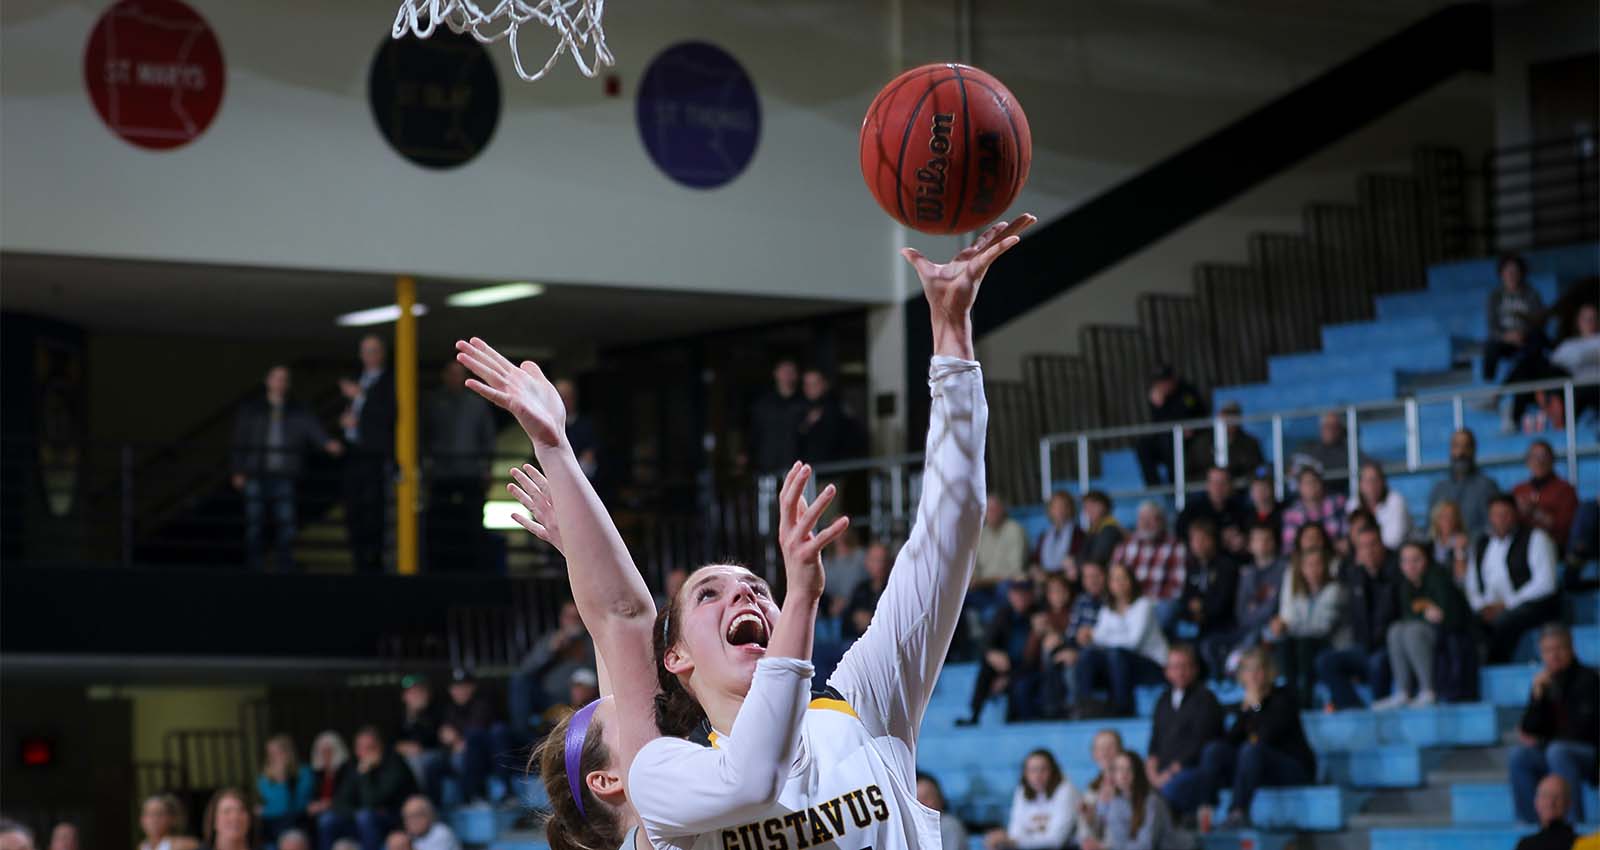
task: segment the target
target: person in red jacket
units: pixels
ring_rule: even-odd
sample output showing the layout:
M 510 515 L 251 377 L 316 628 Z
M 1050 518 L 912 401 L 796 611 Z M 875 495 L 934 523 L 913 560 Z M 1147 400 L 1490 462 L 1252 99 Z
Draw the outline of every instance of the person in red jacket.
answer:
M 1534 441 L 1529 447 L 1524 461 L 1531 477 L 1513 488 L 1512 494 L 1523 522 L 1543 530 L 1560 546 L 1567 541 L 1579 502 L 1576 491 L 1572 485 L 1554 474 L 1554 452 L 1549 443 L 1542 439 Z

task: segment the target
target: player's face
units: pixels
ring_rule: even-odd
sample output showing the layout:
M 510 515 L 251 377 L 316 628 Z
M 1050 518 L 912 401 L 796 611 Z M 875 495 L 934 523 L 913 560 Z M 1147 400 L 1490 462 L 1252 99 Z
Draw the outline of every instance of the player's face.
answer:
M 707 689 L 740 694 L 747 692 L 757 661 L 766 654 L 766 647 L 778 618 L 779 610 L 766 583 L 743 567 L 718 565 L 699 570 L 686 582 L 678 600 L 678 614 L 681 618 L 680 639 L 666 660 L 669 670 L 679 675 L 689 675 L 691 694 Z

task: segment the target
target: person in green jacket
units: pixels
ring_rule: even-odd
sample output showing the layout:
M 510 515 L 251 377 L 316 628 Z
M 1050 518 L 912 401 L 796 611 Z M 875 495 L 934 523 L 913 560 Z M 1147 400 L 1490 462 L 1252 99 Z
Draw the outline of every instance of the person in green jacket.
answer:
M 1388 710 L 1404 706 L 1421 707 L 1435 704 L 1434 675 L 1435 649 L 1440 635 L 1463 629 L 1470 620 L 1467 601 L 1447 570 L 1432 563 L 1427 545 L 1414 541 L 1403 544 L 1400 551 L 1400 566 L 1403 579 L 1396 588 L 1400 617 L 1391 625 L 1387 634 L 1387 645 L 1394 682 L 1392 695 L 1373 703 L 1374 710 Z M 1414 679 L 1417 688 L 1415 697 L 1410 697 Z

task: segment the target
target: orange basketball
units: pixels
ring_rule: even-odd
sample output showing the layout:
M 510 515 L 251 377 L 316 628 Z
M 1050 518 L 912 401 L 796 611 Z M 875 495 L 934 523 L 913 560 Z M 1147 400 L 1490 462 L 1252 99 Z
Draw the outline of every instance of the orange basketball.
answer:
M 967 65 L 946 63 L 926 65 L 903 72 L 879 93 L 867 111 L 860 133 L 860 165 L 867 184 L 881 208 L 905 226 L 930 234 L 951 234 L 977 230 L 997 218 L 1011 205 L 1025 183 L 1031 162 L 1031 136 L 1026 116 L 1008 89 L 989 73 Z

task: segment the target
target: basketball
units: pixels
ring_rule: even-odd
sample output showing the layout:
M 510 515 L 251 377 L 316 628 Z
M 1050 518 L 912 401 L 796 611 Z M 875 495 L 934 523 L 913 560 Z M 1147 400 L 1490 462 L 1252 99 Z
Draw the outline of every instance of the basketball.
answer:
M 907 227 L 929 234 L 952 234 L 977 230 L 999 216 L 1013 203 L 1027 179 L 1031 160 L 1031 137 L 1026 115 L 1009 90 L 995 76 L 964 64 L 942 63 L 922 66 L 902 73 L 880 91 L 866 113 L 860 133 L 860 164 L 865 181 L 882 210 Z

